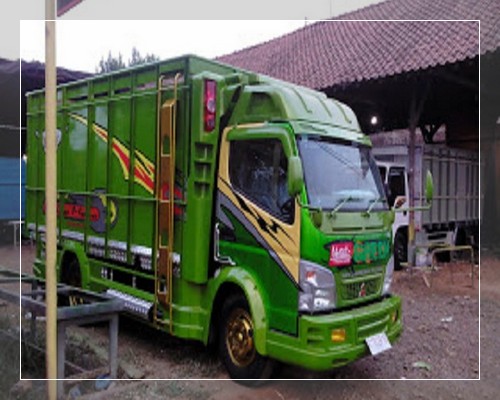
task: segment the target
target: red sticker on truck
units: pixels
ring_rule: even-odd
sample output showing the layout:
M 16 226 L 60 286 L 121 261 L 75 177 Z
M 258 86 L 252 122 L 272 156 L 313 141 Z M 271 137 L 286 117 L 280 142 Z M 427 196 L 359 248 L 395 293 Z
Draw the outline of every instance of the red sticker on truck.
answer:
M 57 205 L 57 215 L 73 227 L 83 229 L 85 221 L 87 217 L 87 212 L 89 212 L 89 220 L 91 229 L 98 233 L 104 233 L 107 227 L 112 229 L 116 225 L 118 218 L 118 205 L 117 201 L 107 196 L 103 189 L 96 189 L 90 197 L 88 204 L 84 195 L 72 194 L 67 194 L 59 199 Z M 46 204 L 44 201 L 43 208 L 43 213 L 46 214 Z M 107 219 L 109 216 L 109 223 L 107 226 Z
M 346 266 L 351 265 L 352 261 L 353 251 L 354 245 L 353 247 L 353 242 L 348 241 L 346 242 L 336 242 L 331 244 L 330 248 L 330 252 L 329 267 L 335 267 Z

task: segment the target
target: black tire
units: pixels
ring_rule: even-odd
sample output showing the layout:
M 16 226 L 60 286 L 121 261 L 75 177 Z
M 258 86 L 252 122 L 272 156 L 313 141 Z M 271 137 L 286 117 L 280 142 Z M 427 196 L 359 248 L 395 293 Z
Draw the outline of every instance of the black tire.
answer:
M 241 384 L 247 386 L 258 386 L 263 384 L 271 375 L 273 371 L 273 361 L 259 354 L 256 349 L 253 337 L 254 324 L 248 304 L 244 296 L 240 295 L 233 295 L 226 300 L 222 308 L 219 330 L 219 355 L 231 378 Z
M 61 274 L 61 283 L 78 288 L 82 287 L 81 271 L 80 266 L 78 260 L 75 256 L 69 256 L 63 260 Z M 81 297 L 69 295 L 70 296 L 58 296 L 58 303 L 63 306 L 71 306 L 81 304 L 83 303 L 83 299 Z
M 402 263 L 408 262 L 407 261 L 408 256 L 407 251 L 407 245 L 408 241 L 406 232 L 399 230 L 396 234 L 394 241 L 394 268 L 398 271 L 402 269 Z

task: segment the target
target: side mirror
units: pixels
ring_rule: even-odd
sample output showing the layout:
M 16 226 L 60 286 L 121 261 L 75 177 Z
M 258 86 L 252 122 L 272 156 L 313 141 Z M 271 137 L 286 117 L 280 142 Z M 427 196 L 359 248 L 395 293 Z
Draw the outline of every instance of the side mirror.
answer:
M 297 156 L 290 156 L 288 160 L 288 176 L 287 181 L 288 191 L 291 197 L 295 197 L 301 192 L 304 182 L 303 171 L 301 159 Z
M 430 171 L 427 171 L 426 179 L 425 196 L 426 201 L 429 205 L 432 201 L 433 195 L 433 179 L 432 175 Z

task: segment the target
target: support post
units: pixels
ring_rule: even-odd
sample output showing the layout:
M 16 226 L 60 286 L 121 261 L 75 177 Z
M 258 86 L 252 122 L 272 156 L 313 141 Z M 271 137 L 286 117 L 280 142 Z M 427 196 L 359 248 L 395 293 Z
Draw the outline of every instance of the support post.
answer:
M 45 175 L 46 187 L 45 195 L 46 207 L 46 331 L 46 355 L 47 389 L 48 399 L 53 400 L 57 399 L 57 290 L 56 265 L 56 227 L 57 223 L 56 186 L 57 182 L 56 159 L 56 82 L 55 9 L 55 0 L 45 0 L 45 117 L 46 153 Z
M 416 129 L 419 124 L 429 88 L 429 82 L 425 85 L 422 92 L 419 92 L 419 86 L 418 82 L 414 82 L 412 96 L 410 104 L 409 117 L 409 136 L 408 182 L 409 186 L 408 201 L 409 211 L 408 234 L 408 248 L 407 252 L 408 262 L 408 267 L 411 268 L 415 266 L 416 243 L 415 236 L 415 214 L 414 210 L 415 206 L 415 170 L 416 166 L 415 159 Z
M 495 132 L 493 140 L 493 147 L 495 153 L 493 158 L 494 168 L 494 182 L 487 182 L 492 185 L 494 189 L 494 204 L 496 204 L 496 220 L 495 227 L 496 225 L 495 239 L 500 238 L 500 230 L 498 226 L 498 221 L 500 217 L 500 116 L 498 116 L 496 123 Z
M 414 210 L 415 204 L 415 161 L 415 148 L 416 126 L 414 120 L 419 118 L 416 114 L 413 106 L 410 111 L 409 142 L 409 153 L 408 151 L 409 158 L 408 163 L 409 167 L 408 171 L 409 195 L 408 203 L 409 211 L 408 234 L 408 250 L 407 248 L 408 265 L 411 269 L 415 264 L 415 214 Z M 414 102 L 414 97 L 412 103 Z
M 117 355 L 118 351 L 118 327 L 119 319 L 118 314 L 115 313 L 111 318 L 109 322 L 109 361 L 110 371 L 109 371 L 111 379 L 117 379 L 118 365 Z
M 57 398 L 62 400 L 64 393 L 64 387 L 65 369 L 65 365 L 66 361 L 65 356 L 66 329 L 66 323 L 59 323 L 57 331 L 58 336 L 57 339 L 57 379 Z

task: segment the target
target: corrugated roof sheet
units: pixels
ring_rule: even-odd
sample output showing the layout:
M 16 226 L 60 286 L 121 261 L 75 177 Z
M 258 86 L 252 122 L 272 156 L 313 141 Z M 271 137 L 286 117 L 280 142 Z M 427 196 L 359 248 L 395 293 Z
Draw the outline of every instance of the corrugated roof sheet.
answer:
M 279 38 L 220 57 L 219 61 L 317 89 L 321 89 L 345 83 L 374 79 L 451 63 L 473 58 L 479 54 L 479 22 L 462 20 L 467 19 L 481 19 L 482 53 L 500 48 L 500 0 L 475 1 L 471 0 L 391 0 L 341 16 L 342 21 L 326 21 L 315 23 Z M 404 21 L 365 21 L 368 19 L 407 19 Z M 463 21 L 426 21 L 430 18 L 437 19 L 460 19 Z

